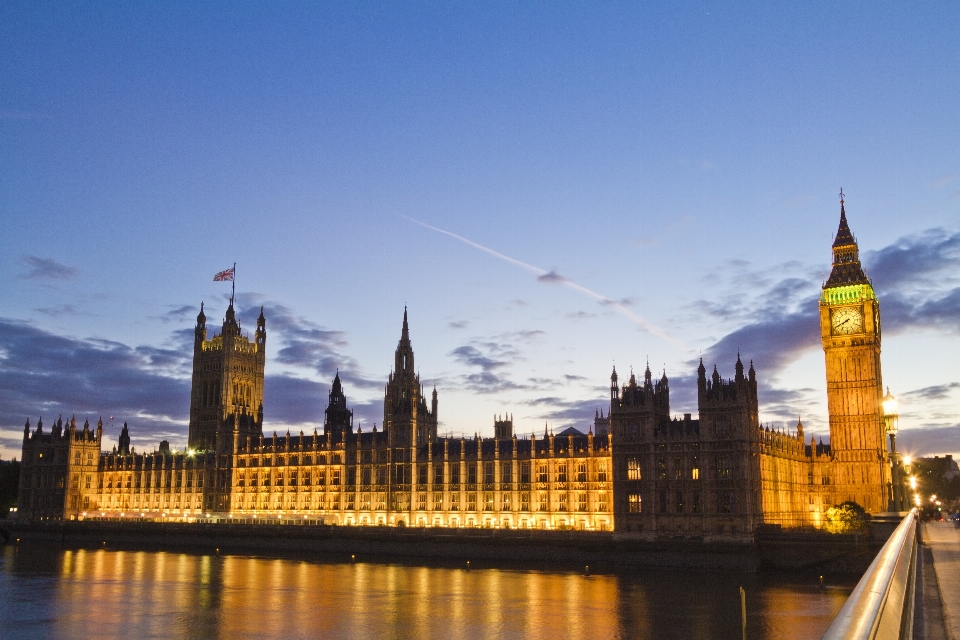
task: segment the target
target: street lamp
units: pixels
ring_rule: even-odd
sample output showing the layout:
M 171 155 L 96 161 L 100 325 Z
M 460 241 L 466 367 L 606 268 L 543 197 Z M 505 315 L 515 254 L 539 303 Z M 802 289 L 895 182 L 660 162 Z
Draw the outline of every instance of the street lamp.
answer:
M 901 497 L 903 509 L 905 510 L 911 507 L 911 502 L 910 495 L 916 493 L 917 489 L 917 478 L 912 475 L 912 457 L 907 455 L 902 458 L 904 473 L 902 477 L 902 492 Z
M 900 485 L 897 455 L 895 440 L 898 427 L 897 400 L 890 392 L 888 386 L 887 393 L 882 400 L 883 415 L 886 433 L 890 438 L 892 477 L 892 492 L 889 510 L 897 512 L 902 511 L 902 495 L 903 491 Z

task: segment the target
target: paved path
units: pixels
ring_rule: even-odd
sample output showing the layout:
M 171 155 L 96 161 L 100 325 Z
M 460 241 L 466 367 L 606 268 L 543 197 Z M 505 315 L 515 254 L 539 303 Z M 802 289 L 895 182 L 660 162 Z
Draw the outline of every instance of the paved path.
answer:
M 951 522 L 933 522 L 923 524 L 922 542 L 929 547 L 933 557 L 933 565 L 942 602 L 943 618 L 948 637 L 952 640 L 960 640 L 960 528 Z

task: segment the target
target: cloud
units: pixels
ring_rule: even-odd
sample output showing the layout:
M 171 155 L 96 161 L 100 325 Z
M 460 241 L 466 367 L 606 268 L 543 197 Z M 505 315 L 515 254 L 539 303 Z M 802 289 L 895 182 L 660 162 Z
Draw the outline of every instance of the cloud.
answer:
M 602 410 L 606 413 L 609 409 L 609 402 L 599 398 L 574 400 L 570 400 L 554 396 L 547 396 L 528 400 L 521 403 L 530 407 L 542 407 L 543 410 L 524 417 L 549 422 L 550 426 L 558 430 L 568 426 L 577 426 L 586 432 L 587 428 L 591 428 L 596 410 Z
M 728 328 L 702 354 L 709 371 L 716 362 L 723 376 L 730 377 L 738 352 L 756 365 L 763 414 L 789 423 L 798 412 L 815 427 L 824 428 L 813 411 L 819 400 L 811 389 L 781 389 L 770 383 L 777 374 L 806 352 L 820 349 L 818 297 L 820 281 L 811 275 L 818 267 L 792 262 L 758 272 L 743 262 L 738 264 L 728 263 L 713 288 L 721 292 L 712 300 L 699 300 L 690 307 L 687 320 L 708 316 Z M 880 299 L 884 331 L 887 335 L 931 328 L 954 334 L 960 333 L 960 244 L 960 232 L 935 228 L 904 237 L 879 250 L 865 252 L 863 261 Z M 918 402 L 941 400 L 955 392 L 960 383 L 951 382 L 907 393 Z M 695 408 L 694 388 L 671 377 L 671 401 Z M 957 421 L 955 413 L 935 417 L 940 422 Z M 693 369 L 697 360 L 688 363 Z
M 949 383 L 927 387 L 905 393 L 904 396 L 914 401 L 920 401 L 941 400 L 950 397 L 954 391 L 960 389 L 960 382 L 953 382 Z
M 182 324 L 188 319 L 193 320 L 201 309 L 194 305 L 181 305 L 176 307 L 155 318 L 165 323 L 174 322 Z
M 56 307 L 36 308 L 35 311 L 41 314 L 55 317 L 68 316 L 91 315 L 89 314 L 80 312 L 73 304 L 63 304 Z
M 949 454 L 958 455 L 960 449 L 957 445 L 960 440 L 960 424 L 957 425 L 901 429 L 897 435 L 897 449 L 902 453 L 914 456 L 927 456 Z
M 537 277 L 538 282 L 551 283 L 563 283 L 568 281 L 567 279 L 556 272 L 556 271 L 552 270 Z
M 787 313 L 744 326 L 726 335 L 707 349 L 704 355 L 704 362 L 734 364 L 739 353 L 759 367 L 769 372 L 779 371 L 806 351 L 819 346 L 819 318 L 815 301 L 809 307 L 794 313 Z
M 189 361 L 184 352 L 148 346 L 132 347 L 117 342 L 95 338 L 80 339 L 56 335 L 24 322 L 0 318 L 0 424 L 19 425 L 29 416 L 34 423 L 39 415 L 47 416 L 47 424 L 58 415 L 70 416 L 75 413 L 81 422 L 88 417 L 94 423 L 100 414 L 110 414 L 139 427 L 140 432 L 161 430 L 184 434 L 189 411 Z
M 942 176 L 935 180 L 934 184 L 935 188 L 939 189 L 946 186 L 955 180 L 957 176 L 955 175 L 946 175 Z
M 608 304 L 641 328 L 667 341 L 684 350 L 691 351 L 691 347 L 665 330 L 651 323 L 627 308 L 623 305 L 558 274 L 554 270 L 548 271 L 505 255 L 454 233 L 427 224 L 406 216 L 402 216 L 414 223 L 457 240 L 490 255 L 536 275 L 538 281 L 546 283 L 556 283 L 561 284 L 599 303 Z
M 20 260 L 29 267 L 29 271 L 21 276 L 23 279 L 29 279 L 53 281 L 62 280 L 73 280 L 80 274 L 76 268 L 65 265 L 51 258 L 45 258 L 29 255 L 25 255 Z
M 501 368 L 509 364 L 505 361 L 501 360 L 496 360 L 484 354 L 474 346 L 467 345 L 456 348 L 450 353 L 456 361 L 467 366 L 475 367 L 479 367 L 486 372 Z
M 456 321 L 448 323 L 448 327 L 452 329 L 459 329 L 468 328 L 470 324 L 468 320 L 459 320 L 461 321 Z
M 879 292 L 891 292 L 904 293 L 899 289 L 907 283 L 912 289 L 919 282 L 931 285 L 937 285 L 929 279 L 946 274 L 955 274 L 960 263 L 960 231 L 951 231 L 941 228 L 933 228 L 918 234 L 902 237 L 890 245 L 879 250 L 866 252 L 864 256 L 868 274 Z
M 659 225 L 659 235 L 655 235 L 648 233 L 639 237 L 629 241 L 629 245 L 641 248 L 656 246 L 673 234 L 673 232 L 688 226 L 694 221 L 694 217 L 689 214 L 685 214 L 678 217 L 674 217 L 664 224 Z
M 452 350 L 449 354 L 459 364 L 473 368 L 480 368 L 479 372 L 467 374 L 461 377 L 461 383 L 469 389 L 478 393 L 495 393 L 510 390 L 520 390 L 534 388 L 529 384 L 523 384 L 512 381 L 509 377 L 511 366 L 525 360 L 521 350 L 521 346 L 535 344 L 546 333 L 535 329 L 501 333 L 489 338 L 474 338 L 467 343 Z
M 787 263 L 761 273 L 750 270 L 747 263 L 728 264 L 731 270 L 726 276 L 730 293 L 721 293 L 716 300 L 697 300 L 690 309 L 691 315 L 707 315 L 735 325 L 704 352 L 704 362 L 734 362 L 738 352 L 751 359 L 760 367 L 772 373 L 781 370 L 805 351 L 820 347 L 818 307 L 819 283 L 809 276 L 813 268 L 799 263 Z M 887 247 L 866 254 L 864 262 L 880 299 L 884 328 L 887 333 L 933 327 L 955 333 L 960 331 L 960 283 L 954 275 L 960 268 L 960 233 L 937 228 L 901 238 Z M 742 285 L 747 282 L 754 283 L 746 296 Z
M 617 301 L 611 300 L 602 301 L 601 304 L 607 306 L 611 306 L 618 305 L 624 307 L 632 306 L 637 302 L 631 298 L 624 298 Z
M 163 345 L 129 345 L 99 338 L 80 338 L 58 335 L 22 321 L 0 318 L 0 425 L 18 430 L 28 416 L 33 424 L 42 415 L 48 427 L 55 417 L 76 415 L 81 425 L 85 418 L 93 423 L 103 414 L 107 441 L 115 440 L 124 421 L 130 424 L 132 443 L 139 449 L 152 450 L 162 438 L 177 446 L 186 442 L 192 367 L 193 326 L 172 331 Z M 277 361 L 332 377 L 339 365 L 356 424 L 370 425 L 382 418 L 382 399 L 360 402 L 350 399 L 351 388 L 382 388 L 383 381 L 364 378 L 353 359 L 343 352 L 347 344 L 344 332 L 325 329 L 306 322 L 284 306 L 265 304 L 268 326 L 268 339 L 279 343 Z M 321 428 L 330 385 L 288 372 L 266 375 L 264 385 L 265 429 L 290 427 Z M 260 310 L 259 300 L 237 298 L 241 327 L 255 326 Z M 18 452 L 21 444 L 16 432 L 0 431 L 0 446 L 12 441 L 11 449 Z M 169 318 L 192 314 L 198 309 L 182 305 L 163 315 Z M 209 336 L 217 330 L 215 321 L 208 324 Z M 208 319 L 217 315 L 208 308 Z
M 880 300 L 885 332 L 901 332 L 914 328 L 934 328 L 954 334 L 960 333 L 960 279 L 956 275 L 960 269 L 960 231 L 949 231 L 942 228 L 933 228 L 922 233 L 901 238 L 889 246 L 877 251 L 867 253 L 865 261 Z
M 241 309 L 237 315 L 245 326 L 255 326 L 262 306 L 267 324 L 267 340 L 279 345 L 276 355 L 276 362 L 293 367 L 302 368 L 315 372 L 332 381 L 335 374 L 339 371 L 341 379 L 345 382 L 364 389 L 382 389 L 383 379 L 366 377 L 358 362 L 346 353 L 349 343 L 345 331 L 327 329 L 301 317 L 284 305 L 266 300 L 256 294 L 238 295 L 237 306 Z
M 507 372 L 503 370 L 513 363 L 521 359 L 518 350 L 509 344 L 489 341 L 476 341 L 456 348 L 449 352 L 456 362 L 466 366 L 480 368 L 479 372 L 462 375 L 462 383 L 469 389 L 478 393 L 494 393 L 525 388 L 525 387 L 510 380 Z

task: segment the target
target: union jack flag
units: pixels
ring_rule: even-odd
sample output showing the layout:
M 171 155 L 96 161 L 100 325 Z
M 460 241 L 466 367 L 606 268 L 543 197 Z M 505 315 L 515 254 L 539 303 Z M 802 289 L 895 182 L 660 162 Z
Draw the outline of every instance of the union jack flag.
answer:
M 235 268 L 232 268 L 219 272 L 214 276 L 213 281 L 233 281 L 234 279 Z

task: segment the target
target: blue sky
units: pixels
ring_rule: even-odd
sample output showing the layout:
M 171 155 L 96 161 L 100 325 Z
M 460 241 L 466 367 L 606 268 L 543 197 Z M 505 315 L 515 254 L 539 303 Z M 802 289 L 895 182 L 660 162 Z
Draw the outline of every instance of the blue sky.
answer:
M 130 422 L 135 445 L 151 448 L 162 438 L 185 443 L 189 388 L 189 340 L 200 300 L 214 322 L 225 311 L 228 288 L 211 277 L 237 261 L 240 315 L 250 329 L 262 303 L 268 319 L 266 431 L 310 430 L 319 424 L 334 371 L 340 367 L 349 401 L 365 429 L 380 421 L 382 393 L 407 304 L 420 376 L 440 392 L 440 432 L 492 435 L 493 414 L 512 412 L 519 432 L 585 425 L 605 405 L 610 369 L 667 369 L 674 413 L 696 412 L 693 377 L 698 356 L 730 377 L 737 351 L 756 364 L 761 384 L 761 420 L 791 427 L 800 414 L 808 431 L 827 436 L 823 358 L 817 335 L 816 302 L 838 219 L 837 192 L 843 186 L 850 223 L 882 303 L 884 381 L 902 401 L 900 443 L 917 454 L 960 451 L 960 123 L 960 12 L 945 4 L 813 3 L 787 8 L 761 3 L 487 3 L 481 6 L 447 3 L 160 4 L 12 3 L 0 10 L 0 456 L 18 455 L 23 420 L 66 415 L 116 417 L 107 438 L 116 439 L 122 419 Z

